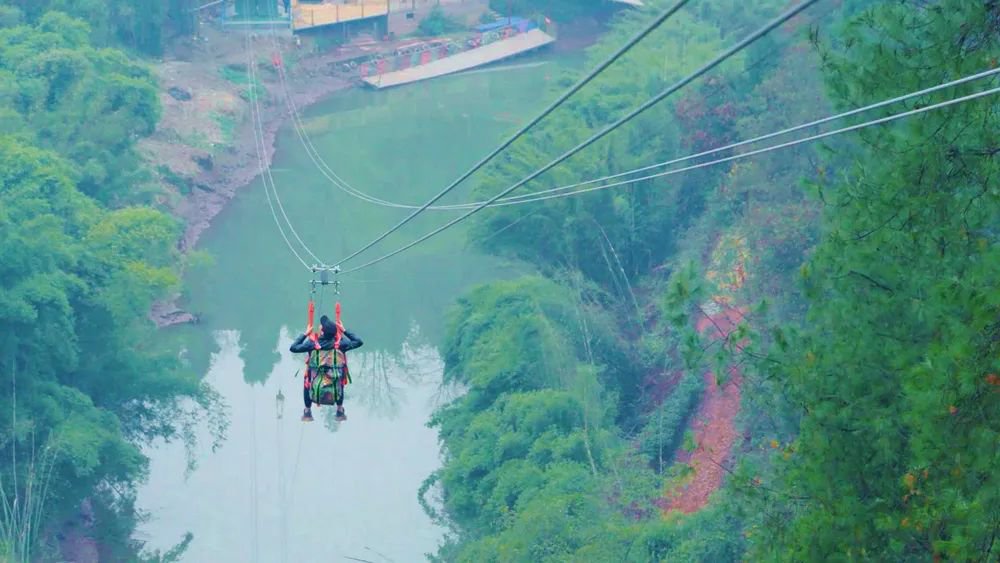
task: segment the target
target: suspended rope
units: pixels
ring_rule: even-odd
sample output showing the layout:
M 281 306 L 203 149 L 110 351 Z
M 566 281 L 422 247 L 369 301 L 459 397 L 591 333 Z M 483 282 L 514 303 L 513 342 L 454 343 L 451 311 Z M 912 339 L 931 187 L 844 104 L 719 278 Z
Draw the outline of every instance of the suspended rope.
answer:
M 504 142 L 457 179 L 423 205 L 401 221 L 356 251 L 336 263 L 341 264 L 352 259 L 395 232 L 448 193 L 481 168 L 560 106 L 569 98 L 604 71 L 608 67 L 661 25 L 683 7 L 690 0 L 681 0 L 659 16 L 578 82 L 564 93 L 556 100 Z M 806 0 L 805 5 L 809 5 L 818 0 Z
M 257 563 L 259 559 L 259 513 L 257 467 L 257 451 L 255 394 L 252 386 L 248 386 L 251 406 L 250 417 L 251 443 L 250 463 L 251 467 L 251 512 L 253 523 L 252 562 Z
M 298 234 L 288 217 L 286 212 L 280 199 L 272 173 L 270 164 L 264 163 L 264 168 L 266 173 L 265 186 L 270 182 L 270 188 L 281 214 L 288 226 L 290 231 L 297 241 L 314 260 L 321 262 L 320 258 L 314 254 Z M 261 151 L 265 150 L 266 144 L 263 129 L 263 116 L 260 107 L 259 100 L 252 87 L 251 94 L 252 105 L 256 111 L 256 118 L 254 121 L 255 131 L 255 135 L 259 140 Z M 253 48 L 253 42 L 251 38 L 249 45 L 251 53 L 250 78 L 252 83 L 256 83 L 256 53 Z
M 701 163 L 686 167 L 594 187 L 567 193 L 552 194 L 532 201 L 538 201 L 572 196 L 672 175 L 742 159 L 838 135 L 889 122 L 991 95 L 1000 93 L 1000 87 L 995 87 L 990 89 L 949 100 L 895 114 L 881 118 L 787 142 L 740 154 Z M 342 272 L 346 274 L 351 273 L 378 262 L 378 259 L 370 263 Z M 511 227 L 524 218 L 520 218 L 491 235 L 491 237 Z
M 288 545 L 287 538 L 288 534 L 287 527 L 287 484 L 284 477 L 284 452 L 282 436 L 282 425 L 284 405 L 284 397 L 281 388 L 284 384 L 279 381 L 279 389 L 276 398 L 276 412 L 275 431 L 277 478 L 277 488 L 279 495 L 278 506 L 279 510 L 280 542 L 281 562 L 285 563 L 287 559 Z
M 291 117 L 294 130 L 307 155 L 321 173 L 325 177 L 336 187 L 351 196 L 372 204 L 393 207 L 397 207 L 394 203 L 371 196 L 353 187 L 339 176 L 325 161 L 319 153 L 308 134 L 288 86 L 288 78 L 283 65 L 276 65 L 280 85 Z M 270 26 L 272 45 L 276 52 L 281 48 L 273 26 Z
M 881 118 L 859 124 L 756 150 L 682 168 L 594 187 L 567 193 L 553 194 L 539 198 L 538 200 L 552 199 L 572 196 L 653 179 L 716 165 L 786 148 L 892 121 L 990 95 L 1000 93 L 1000 86 L 988 90 Z M 419 243 L 454 223 L 454 221 L 394 252 L 352 269 L 342 272 L 348 274 L 357 271 L 386 259 Z
M 263 140 L 258 136 L 257 121 L 257 112 L 260 107 L 255 104 L 251 104 L 251 117 L 253 121 L 255 147 L 259 168 L 264 186 L 265 195 L 275 223 L 282 238 L 293 255 L 305 268 L 309 269 L 309 265 L 305 260 L 296 250 L 289 239 L 282 226 L 271 198 L 267 181 L 270 169 L 269 165 L 265 165 L 263 153 Z M 254 63 L 252 52 L 249 28 L 245 36 L 247 57 L 248 77 L 248 88 L 250 99 L 256 100 Z
M 281 87 L 293 122 L 293 126 L 307 154 L 323 175 L 337 187 L 348 194 L 373 204 L 394 207 L 403 207 L 418 210 L 367 246 L 369 247 L 399 228 L 461 183 L 557 108 L 575 93 L 641 40 L 661 25 L 690 0 L 682 0 L 654 20 L 604 62 L 597 67 L 587 76 L 567 91 L 540 114 L 509 139 L 448 187 L 423 206 L 403 206 L 384 200 L 370 196 L 352 187 L 335 173 L 323 160 L 308 137 L 288 88 L 286 75 L 283 65 L 275 63 Z M 272 186 L 279 208 L 294 236 L 315 260 L 322 262 L 298 236 L 283 209 L 272 180 Z M 279 48 L 273 24 L 270 29 L 273 47 L 277 50 Z
M 948 88 L 995 75 L 1000 73 L 1000 68 L 984 71 L 958 79 L 888 99 L 844 112 L 745 140 L 662 162 L 618 173 L 532 193 L 501 198 L 487 207 L 495 207 L 539 201 L 552 198 L 539 197 L 547 194 L 570 191 L 576 188 L 611 180 L 731 150 L 838 120 Z M 440 206 L 436 209 L 451 210 L 469 209 L 487 203 L 483 201 L 469 203 Z M 625 183 L 638 180 L 629 180 Z
M 549 170 L 646 111 L 670 95 L 706 73 L 818 1 L 819 0 L 806 0 L 800 4 L 788 10 L 735 45 L 731 47 L 708 63 L 658 94 L 634 110 L 603 129 L 575 147 L 518 182 L 502 191 L 492 198 L 457 218 L 404 246 L 343 273 L 354 272 L 378 263 L 407 250 L 468 218 L 504 196 Z M 388 231 L 358 251 L 350 255 L 337 264 L 341 264 L 368 248 L 392 232 L 395 228 Z
M 995 88 L 927 106 L 842 128 L 779 144 L 731 156 L 654 174 L 575 191 L 566 193 L 552 194 L 531 200 L 530 202 L 567 197 L 672 175 L 742 159 L 786 148 L 885 123 L 933 110 L 968 101 L 1000 92 L 1000 86 Z M 503 205 L 508 205 L 527 202 L 514 202 Z
M 729 162 L 785 148 L 884 123 L 982 97 L 1000 92 L 1000 86 L 989 90 L 897 114 L 855 125 L 760 149 L 741 154 L 702 163 L 682 168 L 585 189 L 569 193 L 555 194 L 539 198 L 535 201 L 565 197 L 596 191 L 676 174 Z M 344 272 L 350 273 L 379 261 L 375 261 Z M 513 225 L 508 225 L 505 229 Z
M 293 127 L 306 153 L 322 175 L 336 187 L 345 193 L 367 203 L 384 207 L 409 210 L 420 209 L 421 205 L 405 204 L 382 199 L 363 192 L 354 187 L 335 172 L 324 160 L 314 145 L 303 123 L 287 85 L 287 76 L 283 67 L 278 67 L 278 74 L 288 109 L 292 117 Z M 468 203 L 444 205 L 429 205 L 426 210 L 452 212 L 472 208 L 484 202 L 468 202 Z M 272 44 L 276 51 L 280 49 L 276 34 L 272 24 L 271 31 Z M 607 178 L 607 177 L 586 182 L 563 187 L 558 189 L 568 189 L 597 182 Z M 527 197 L 533 194 L 504 197 L 499 201 L 506 201 L 516 198 Z M 759 62 L 747 68 L 755 67 Z M 692 156 L 686 158 L 696 158 Z
M 266 139 L 263 131 L 263 116 L 256 90 L 256 54 L 253 44 L 252 35 L 248 27 L 245 35 L 246 43 L 248 78 L 248 87 L 256 153 L 267 200 L 275 223 L 282 237 L 289 249 L 304 267 L 309 268 L 308 264 L 295 249 L 285 232 L 276 214 L 279 210 L 293 236 L 306 251 L 311 256 L 317 261 L 321 261 L 304 242 L 289 219 L 279 196 L 273 176 L 270 165 L 265 162 Z M 271 193 L 275 196 L 272 202 Z M 277 210 L 274 207 L 277 202 Z

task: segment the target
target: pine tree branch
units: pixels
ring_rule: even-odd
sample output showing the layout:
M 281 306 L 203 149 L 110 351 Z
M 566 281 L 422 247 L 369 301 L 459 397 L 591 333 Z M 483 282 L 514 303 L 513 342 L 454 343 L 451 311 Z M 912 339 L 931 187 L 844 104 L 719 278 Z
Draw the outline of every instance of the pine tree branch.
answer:
M 873 285 L 891 294 L 896 293 L 893 289 L 877 281 L 868 275 L 863 273 L 856 270 L 851 270 L 849 274 L 855 275 L 864 279 L 868 281 Z

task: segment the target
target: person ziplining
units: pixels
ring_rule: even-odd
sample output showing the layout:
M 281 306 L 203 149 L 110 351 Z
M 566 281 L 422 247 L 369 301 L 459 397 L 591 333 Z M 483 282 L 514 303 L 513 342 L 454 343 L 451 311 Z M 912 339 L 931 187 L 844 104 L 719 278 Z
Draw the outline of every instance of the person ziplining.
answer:
M 308 306 L 308 323 L 305 331 L 297 337 L 289 349 L 294 354 L 306 354 L 303 388 L 304 411 L 301 420 L 305 422 L 313 421 L 311 409 L 312 405 L 336 405 L 336 420 L 340 422 L 346 421 L 346 413 L 343 405 L 346 386 L 352 381 L 345 352 L 362 347 L 363 341 L 354 333 L 345 329 L 341 319 L 341 304 L 337 302 L 335 308 L 335 321 L 331 321 L 327 315 L 321 315 L 319 330 L 314 330 L 314 321 L 315 305 L 311 297 Z M 317 282 L 321 285 L 338 284 L 326 280 L 326 269 L 322 269 L 322 282 L 312 281 L 314 293 Z

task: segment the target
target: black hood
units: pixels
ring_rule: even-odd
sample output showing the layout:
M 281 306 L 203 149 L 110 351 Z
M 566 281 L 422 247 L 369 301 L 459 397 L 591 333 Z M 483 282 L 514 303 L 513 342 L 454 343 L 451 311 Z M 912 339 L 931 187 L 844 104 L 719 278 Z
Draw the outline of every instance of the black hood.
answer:
M 336 339 L 337 329 L 336 325 L 325 315 L 323 315 L 320 320 L 321 327 L 323 332 L 319 339 L 320 343 L 330 344 Z

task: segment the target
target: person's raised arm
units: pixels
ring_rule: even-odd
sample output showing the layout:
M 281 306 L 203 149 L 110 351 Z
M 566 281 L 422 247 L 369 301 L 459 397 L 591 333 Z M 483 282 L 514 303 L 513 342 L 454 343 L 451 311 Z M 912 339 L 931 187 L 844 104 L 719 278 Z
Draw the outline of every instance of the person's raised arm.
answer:
M 346 352 L 360 347 L 363 345 L 363 341 L 354 333 L 345 329 L 342 335 L 339 346 L 339 351 Z
M 292 344 L 289 349 L 291 353 L 303 353 L 314 349 L 314 345 L 310 339 L 308 341 L 307 334 L 303 333 Z

